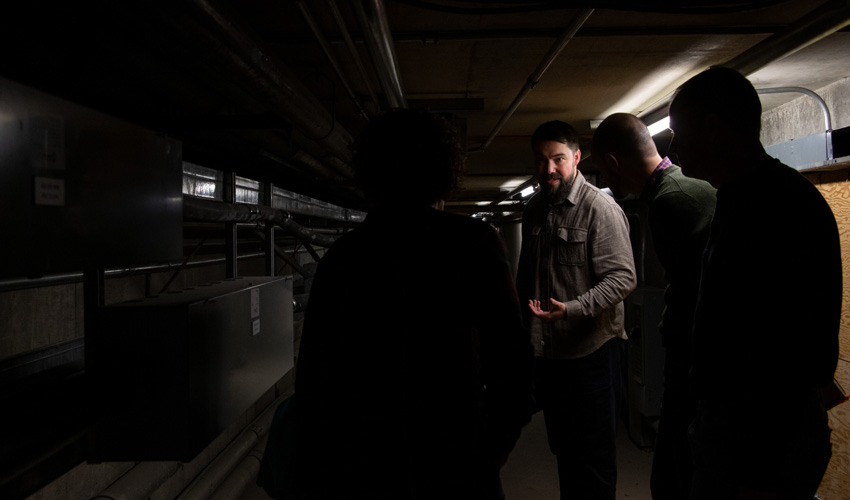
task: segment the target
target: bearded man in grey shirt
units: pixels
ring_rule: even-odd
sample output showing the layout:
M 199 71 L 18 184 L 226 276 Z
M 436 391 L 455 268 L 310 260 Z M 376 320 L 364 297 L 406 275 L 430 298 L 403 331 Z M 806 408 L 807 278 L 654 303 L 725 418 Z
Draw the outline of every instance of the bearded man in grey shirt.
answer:
M 535 351 L 535 395 L 545 418 L 550 449 L 557 457 L 561 498 L 614 499 L 616 488 L 616 431 L 625 340 L 623 300 L 637 286 L 627 219 L 615 200 L 587 182 L 577 168 L 581 155 L 576 131 L 567 123 L 554 121 L 540 125 L 532 137 L 536 173 L 542 190 L 530 200 L 524 212 L 522 229 L 523 241 L 517 277 L 517 287 L 521 302 L 529 305 L 525 317 Z

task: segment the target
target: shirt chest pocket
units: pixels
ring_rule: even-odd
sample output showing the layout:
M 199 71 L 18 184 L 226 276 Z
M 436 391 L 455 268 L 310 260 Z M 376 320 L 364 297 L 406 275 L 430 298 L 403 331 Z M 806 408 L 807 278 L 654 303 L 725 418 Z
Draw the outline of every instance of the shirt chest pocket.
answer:
M 573 266 L 581 266 L 586 264 L 586 254 L 587 230 L 585 229 L 568 227 L 558 227 L 553 236 L 553 242 L 554 248 L 559 264 Z

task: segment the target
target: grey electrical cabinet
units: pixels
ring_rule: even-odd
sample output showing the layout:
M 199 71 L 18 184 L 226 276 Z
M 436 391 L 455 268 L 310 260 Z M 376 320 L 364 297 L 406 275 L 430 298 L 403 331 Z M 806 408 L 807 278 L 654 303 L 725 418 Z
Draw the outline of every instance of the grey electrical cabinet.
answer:
M 0 278 L 32 277 L 79 271 L 89 268 L 129 267 L 182 261 L 183 255 L 182 178 L 182 143 L 174 138 L 16 83 L 0 77 L 0 230 L 4 238 L 0 250 Z
M 95 415 L 89 450 L 89 462 L 164 460 L 190 461 L 293 367 L 293 303 L 291 278 L 259 277 L 242 277 L 147 299 L 106 306 L 96 311 L 95 330 L 86 336 L 86 373 L 91 382 L 91 409 Z

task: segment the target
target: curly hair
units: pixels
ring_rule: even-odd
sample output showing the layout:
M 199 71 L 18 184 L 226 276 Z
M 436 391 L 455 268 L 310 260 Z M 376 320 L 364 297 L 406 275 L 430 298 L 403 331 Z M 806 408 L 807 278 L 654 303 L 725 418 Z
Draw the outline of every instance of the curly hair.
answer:
M 458 187 L 465 159 L 454 127 L 442 116 L 425 110 L 397 109 L 382 114 L 370 120 L 352 146 L 353 154 L 352 166 L 356 180 L 369 200 L 378 205 L 393 203 L 424 206 L 448 198 Z

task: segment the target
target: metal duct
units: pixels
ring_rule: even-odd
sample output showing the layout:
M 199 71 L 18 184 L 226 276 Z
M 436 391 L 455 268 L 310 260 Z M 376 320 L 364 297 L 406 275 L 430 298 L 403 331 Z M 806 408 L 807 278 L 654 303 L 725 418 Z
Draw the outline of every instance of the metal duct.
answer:
M 525 84 L 485 141 L 479 147 L 468 150 L 471 152 L 479 152 L 485 150 L 499 132 L 503 126 L 523 101 L 530 91 L 538 84 L 541 77 L 593 12 L 594 9 L 582 9 L 570 25 L 561 35 L 552 46 L 549 50 L 533 73 L 530 74 Z
M 188 43 L 201 44 L 197 50 L 215 54 L 220 59 L 222 69 L 240 83 L 248 86 L 252 94 L 259 96 L 271 110 L 291 123 L 306 136 L 321 143 L 334 156 L 347 165 L 351 159 L 351 153 L 347 146 L 353 141 L 351 135 L 339 125 L 329 112 L 272 52 L 266 49 L 256 40 L 248 35 L 249 31 L 235 23 L 232 16 L 227 15 L 209 0 L 191 0 L 188 6 L 181 2 L 167 2 L 161 11 L 162 20 L 172 26 L 175 33 L 184 35 Z M 349 167 L 341 168 L 339 163 L 327 162 L 337 173 L 338 178 L 348 180 L 353 177 Z
M 383 90 L 385 99 L 389 108 L 407 108 L 406 98 L 403 89 L 399 72 L 391 34 L 386 17 L 386 11 L 381 0 L 359 1 L 351 2 L 364 39 Z

